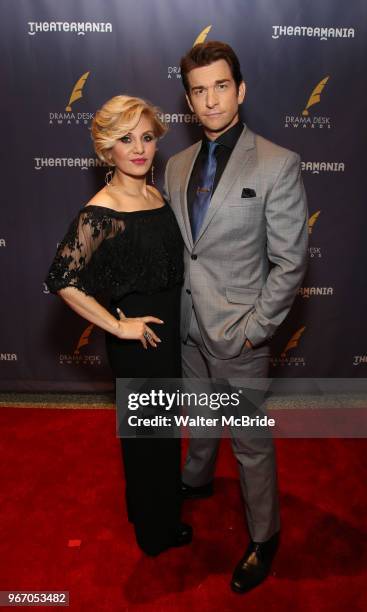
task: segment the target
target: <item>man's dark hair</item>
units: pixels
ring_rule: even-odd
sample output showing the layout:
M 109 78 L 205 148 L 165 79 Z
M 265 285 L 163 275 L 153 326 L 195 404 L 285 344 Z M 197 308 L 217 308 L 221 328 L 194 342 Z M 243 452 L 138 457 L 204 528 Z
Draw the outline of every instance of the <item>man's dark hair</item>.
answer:
M 189 72 L 195 68 L 209 65 L 221 59 L 225 60 L 231 69 L 231 73 L 238 89 L 243 79 L 241 72 L 240 63 L 237 56 L 231 47 L 227 44 L 220 41 L 210 41 L 198 44 L 191 48 L 181 59 L 180 63 L 182 80 L 187 94 L 190 95 L 190 90 L 187 76 Z

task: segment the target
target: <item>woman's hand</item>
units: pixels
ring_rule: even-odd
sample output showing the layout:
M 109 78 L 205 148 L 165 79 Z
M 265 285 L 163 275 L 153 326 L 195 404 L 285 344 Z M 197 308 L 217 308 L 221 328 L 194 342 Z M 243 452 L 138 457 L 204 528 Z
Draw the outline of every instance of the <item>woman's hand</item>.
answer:
M 162 324 L 165 322 L 155 317 L 149 316 L 129 318 L 118 308 L 116 308 L 120 320 L 119 325 L 115 333 L 115 335 L 121 339 L 140 340 L 146 350 L 148 347 L 148 343 L 153 347 L 157 347 L 157 343 L 162 341 L 146 323 L 153 323 Z

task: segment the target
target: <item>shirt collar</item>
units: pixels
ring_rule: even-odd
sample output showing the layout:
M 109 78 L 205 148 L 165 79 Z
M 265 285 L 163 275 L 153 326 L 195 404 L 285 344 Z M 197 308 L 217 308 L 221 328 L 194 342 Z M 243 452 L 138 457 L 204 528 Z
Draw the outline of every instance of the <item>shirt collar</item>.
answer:
M 230 128 L 218 137 L 214 142 L 218 143 L 218 145 L 222 145 L 230 149 L 234 149 L 235 146 L 243 130 L 244 126 L 242 122 L 238 121 L 235 125 Z M 204 135 L 202 146 L 203 148 L 206 147 L 208 142 L 210 142 L 208 138 Z

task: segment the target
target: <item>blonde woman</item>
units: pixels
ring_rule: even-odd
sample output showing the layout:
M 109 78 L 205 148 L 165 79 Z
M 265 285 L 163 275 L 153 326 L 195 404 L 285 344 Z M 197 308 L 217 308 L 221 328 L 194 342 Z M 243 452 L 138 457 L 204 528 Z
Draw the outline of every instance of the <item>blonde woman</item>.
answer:
M 163 200 L 157 189 L 147 183 L 147 176 L 152 166 L 158 139 L 164 135 L 166 128 L 159 118 L 157 109 L 142 99 L 120 95 L 106 102 L 96 114 L 92 124 L 92 136 L 97 155 L 112 168 L 106 175 L 106 185 L 80 210 L 59 247 L 47 278 L 49 290 L 58 293 L 71 308 L 87 320 L 105 330 L 108 359 L 115 377 L 160 378 L 175 378 L 181 375 L 179 324 L 179 301 L 183 276 L 182 239 L 171 208 Z M 157 439 L 139 437 L 121 439 L 126 481 L 126 498 L 129 520 L 134 524 L 137 543 L 147 554 L 155 555 L 170 547 L 188 544 L 192 537 L 191 527 L 180 522 L 181 497 L 180 492 L 180 442 L 176 439 Z M 96 298 L 102 291 L 110 294 L 109 308 L 105 308 Z

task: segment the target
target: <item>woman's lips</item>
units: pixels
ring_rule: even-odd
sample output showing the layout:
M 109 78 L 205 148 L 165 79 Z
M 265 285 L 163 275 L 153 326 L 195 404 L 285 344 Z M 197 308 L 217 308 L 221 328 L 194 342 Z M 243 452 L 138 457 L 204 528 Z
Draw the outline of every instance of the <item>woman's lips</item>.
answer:
M 139 165 L 144 165 L 146 163 L 147 159 L 145 158 L 138 158 L 134 159 L 131 159 L 132 163 Z

